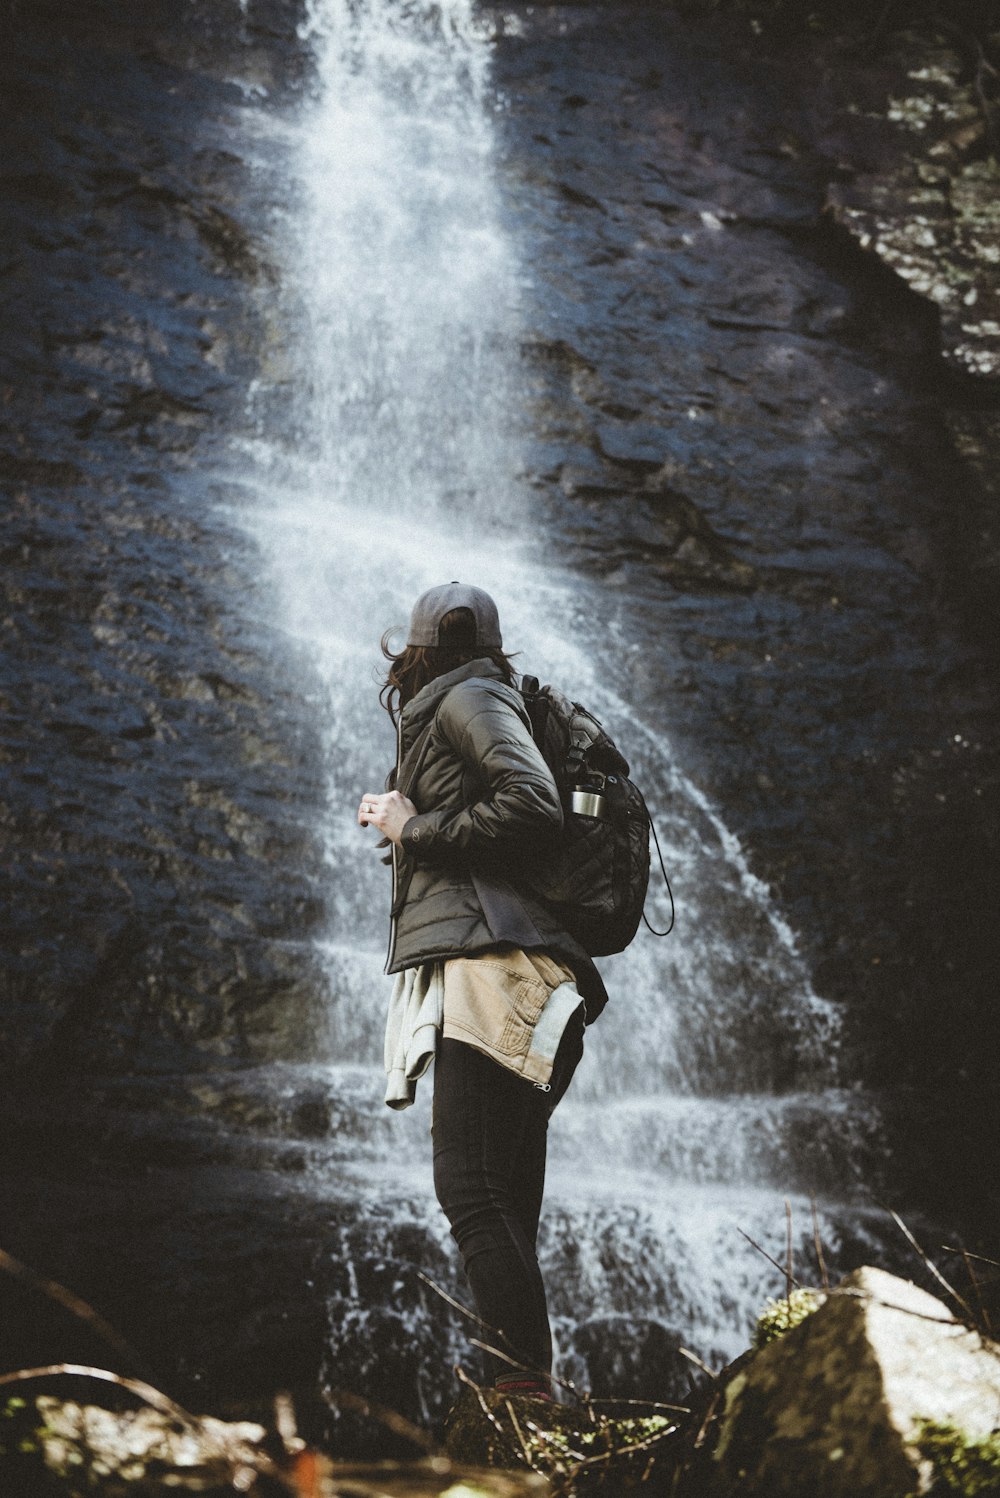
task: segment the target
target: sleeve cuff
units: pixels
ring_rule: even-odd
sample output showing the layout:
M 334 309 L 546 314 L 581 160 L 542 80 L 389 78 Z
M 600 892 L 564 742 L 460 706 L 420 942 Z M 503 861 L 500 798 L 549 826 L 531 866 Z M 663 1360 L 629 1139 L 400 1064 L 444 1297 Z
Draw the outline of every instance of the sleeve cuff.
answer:
M 417 859 L 430 846 L 433 829 L 433 821 L 432 814 L 416 814 L 406 822 L 400 835 L 400 843 L 405 852 Z

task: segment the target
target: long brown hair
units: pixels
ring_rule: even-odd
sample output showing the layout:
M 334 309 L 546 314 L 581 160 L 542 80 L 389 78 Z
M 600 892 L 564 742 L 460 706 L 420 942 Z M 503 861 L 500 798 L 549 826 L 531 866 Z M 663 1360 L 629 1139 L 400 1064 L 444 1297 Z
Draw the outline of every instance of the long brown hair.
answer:
M 429 682 L 473 660 L 487 658 L 499 667 L 507 684 L 513 685 L 514 672 L 511 656 L 499 648 L 485 648 L 475 644 L 475 617 L 469 608 L 456 608 L 444 615 L 439 626 L 439 644 L 435 646 L 405 646 L 401 652 L 393 652 L 389 643 L 394 630 L 386 631 L 381 640 L 382 653 L 389 663 L 384 683 L 379 694 L 381 703 L 395 724 L 403 707 Z

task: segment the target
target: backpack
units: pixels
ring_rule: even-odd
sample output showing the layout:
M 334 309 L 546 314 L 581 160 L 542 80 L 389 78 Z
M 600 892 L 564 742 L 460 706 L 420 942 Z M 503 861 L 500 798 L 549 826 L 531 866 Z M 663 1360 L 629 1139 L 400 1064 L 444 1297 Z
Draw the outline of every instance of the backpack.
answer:
M 643 918 L 650 868 L 649 834 L 656 836 L 642 793 L 629 778 L 629 764 L 600 723 L 588 710 L 550 685 L 541 687 L 536 677 L 524 676 L 519 683 L 534 740 L 555 778 L 564 810 L 564 834 L 556 851 L 527 874 L 527 882 L 592 957 L 620 952 L 631 942 Z

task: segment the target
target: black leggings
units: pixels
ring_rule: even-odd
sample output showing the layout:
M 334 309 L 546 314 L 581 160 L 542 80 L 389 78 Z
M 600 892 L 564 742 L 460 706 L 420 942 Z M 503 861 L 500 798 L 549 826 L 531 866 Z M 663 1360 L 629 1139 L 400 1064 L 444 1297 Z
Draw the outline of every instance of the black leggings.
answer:
M 440 1042 L 435 1063 L 433 1115 L 434 1174 L 436 1193 L 460 1250 L 478 1314 L 485 1324 L 476 1335 L 534 1373 L 550 1372 L 552 1349 L 545 1294 L 536 1253 L 536 1239 L 544 1186 L 548 1118 L 569 1084 L 583 1051 L 583 1005 L 569 1019 L 555 1059 L 550 1092 L 545 1092 L 462 1041 L 446 1038 Z M 515 1372 L 507 1362 L 485 1354 L 487 1381 Z

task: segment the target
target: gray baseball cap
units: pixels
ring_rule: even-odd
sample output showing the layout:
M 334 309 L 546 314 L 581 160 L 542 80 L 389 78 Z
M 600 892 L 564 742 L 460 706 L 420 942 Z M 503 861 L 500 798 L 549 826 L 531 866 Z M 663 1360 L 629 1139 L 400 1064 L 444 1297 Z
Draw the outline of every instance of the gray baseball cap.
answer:
M 412 610 L 408 641 L 409 646 L 433 647 L 439 645 L 439 628 L 442 618 L 453 609 L 464 608 L 472 612 L 476 624 L 475 646 L 486 649 L 501 648 L 502 642 L 497 608 L 492 598 L 483 590 L 455 581 L 430 589 L 418 598 Z

